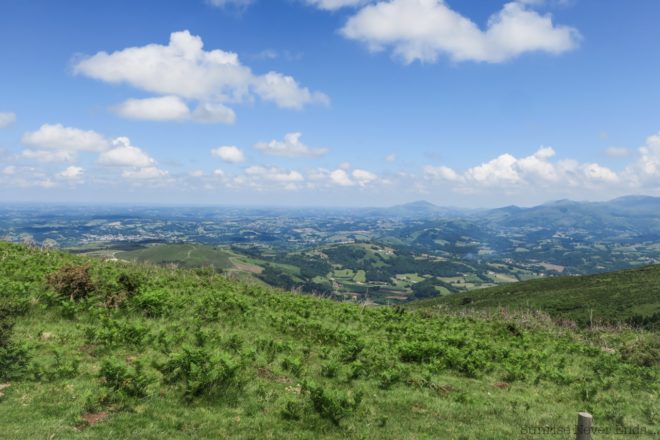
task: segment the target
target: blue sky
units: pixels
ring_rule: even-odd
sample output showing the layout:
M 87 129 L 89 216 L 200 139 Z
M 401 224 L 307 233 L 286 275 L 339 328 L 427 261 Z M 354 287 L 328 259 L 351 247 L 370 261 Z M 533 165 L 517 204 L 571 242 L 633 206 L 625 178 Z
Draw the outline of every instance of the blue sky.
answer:
M 560 198 L 601 200 L 632 193 L 660 195 L 660 57 L 659 3 L 655 1 L 571 0 L 471 1 L 409 0 L 295 0 L 69 1 L 65 2 L 2 0 L 0 12 L 0 201 L 29 201 L 302 205 L 386 205 L 421 199 L 440 204 L 473 207 L 537 203 Z

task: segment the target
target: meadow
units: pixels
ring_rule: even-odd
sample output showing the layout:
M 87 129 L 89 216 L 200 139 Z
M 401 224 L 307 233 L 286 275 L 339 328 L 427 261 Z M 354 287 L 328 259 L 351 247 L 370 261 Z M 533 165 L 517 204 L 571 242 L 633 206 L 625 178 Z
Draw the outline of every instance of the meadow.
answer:
M 242 438 L 489 439 L 535 438 L 532 427 L 573 427 L 577 411 L 591 411 L 598 429 L 652 431 L 658 427 L 658 333 L 622 325 L 585 328 L 555 322 L 542 312 L 439 311 L 434 308 L 409 309 L 338 302 L 274 289 L 260 284 L 227 278 L 208 268 L 178 269 L 95 259 L 0 242 L 0 438 L 90 439 L 95 438 L 156 439 Z

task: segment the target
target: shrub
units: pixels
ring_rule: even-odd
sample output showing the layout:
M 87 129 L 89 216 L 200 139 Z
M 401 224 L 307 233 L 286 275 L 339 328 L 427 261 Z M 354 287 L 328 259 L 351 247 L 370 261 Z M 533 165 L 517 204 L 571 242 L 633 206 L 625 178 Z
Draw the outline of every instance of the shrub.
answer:
M 338 425 L 342 419 L 352 414 L 358 407 L 363 399 L 361 391 L 353 395 L 337 390 L 330 390 L 310 382 L 306 382 L 303 388 L 308 396 L 313 408 L 323 418 L 330 420 L 333 424 Z
M 305 412 L 305 405 L 303 402 L 295 400 L 287 400 L 281 413 L 283 418 L 289 420 L 300 420 L 303 416 Z
M 182 351 L 174 354 L 159 368 L 168 383 L 183 382 L 185 399 L 190 400 L 201 395 L 213 395 L 220 391 L 225 391 L 231 388 L 238 389 L 241 385 L 238 375 L 240 370 L 240 364 L 224 353 L 218 353 L 212 354 L 202 348 L 184 347 Z
M 282 368 L 290 372 L 298 378 L 301 374 L 304 367 L 304 363 L 302 359 L 295 357 L 286 357 L 281 361 Z
M 28 350 L 25 346 L 20 346 L 13 343 L 11 339 L 13 331 L 13 322 L 11 318 L 14 314 L 14 309 L 12 305 L 4 304 L 0 304 L 0 380 L 5 380 L 13 378 L 25 370 L 29 359 Z
M 50 381 L 51 381 L 76 377 L 79 373 L 80 358 L 76 357 L 67 358 L 62 351 L 56 349 L 53 353 L 53 360 L 46 366 L 35 363 L 30 366 L 30 371 L 36 380 L 44 379 Z
M 173 306 L 173 301 L 168 291 L 164 290 L 148 290 L 137 295 L 132 298 L 131 301 L 135 308 L 140 310 L 148 317 L 159 317 L 167 314 Z
M 110 358 L 103 361 L 99 375 L 102 380 L 105 387 L 109 388 L 112 392 L 117 394 L 121 397 L 146 397 L 148 386 L 153 380 L 145 374 L 143 365 L 140 361 L 135 362 L 134 366 L 128 366 L 122 362 L 114 358 Z
M 137 294 L 143 282 L 143 278 L 138 274 L 134 272 L 123 272 L 117 277 L 117 282 L 122 289 L 130 296 Z
M 90 265 L 80 265 L 78 266 L 65 266 L 47 276 L 47 285 L 62 296 L 67 297 L 71 300 L 79 300 L 88 297 L 91 293 L 95 291 L 95 285 L 91 278 L 90 272 Z

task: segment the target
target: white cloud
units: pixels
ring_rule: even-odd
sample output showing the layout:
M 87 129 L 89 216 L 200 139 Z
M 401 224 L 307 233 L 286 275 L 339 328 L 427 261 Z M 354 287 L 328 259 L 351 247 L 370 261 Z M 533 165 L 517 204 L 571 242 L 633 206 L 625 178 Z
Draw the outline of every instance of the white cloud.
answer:
M 515 188 L 522 189 L 531 187 L 538 188 L 542 187 L 549 188 L 587 186 L 592 186 L 604 183 L 614 183 L 620 180 L 618 174 L 607 167 L 594 163 L 581 164 L 572 160 L 550 161 L 556 154 L 553 148 L 541 147 L 532 155 L 521 158 L 517 158 L 510 154 L 503 154 L 492 160 L 470 168 L 461 174 L 446 166 L 425 166 L 424 171 L 427 179 L 445 181 L 455 184 L 464 189 L 472 190 L 477 189 L 511 189 Z
M 140 99 L 129 99 L 114 107 L 115 112 L 123 117 L 131 119 L 158 121 L 190 121 L 202 123 L 217 123 L 232 124 L 235 120 L 235 114 L 233 110 L 219 103 L 200 103 L 192 113 L 184 100 L 176 96 L 164 96 L 162 97 Z
M 355 184 L 350 178 L 348 174 L 345 170 L 341 169 L 337 169 L 332 171 L 329 176 L 332 183 L 341 186 L 351 186 Z
M 361 6 L 371 1 L 369 0 L 306 0 L 307 3 L 320 9 L 325 10 L 329 10 L 331 11 L 346 7 L 350 7 Z
M 29 146 L 45 149 L 55 149 L 73 152 L 82 151 L 89 151 L 98 152 L 108 148 L 108 142 L 103 136 L 96 132 L 91 130 L 82 130 L 77 128 L 65 127 L 60 124 L 43 124 L 37 131 L 25 133 L 22 138 L 22 143 Z
M 329 99 L 325 94 L 318 92 L 312 92 L 306 88 L 301 88 L 293 77 L 280 74 L 276 72 L 270 72 L 265 75 L 255 78 L 254 85 L 256 93 L 264 100 L 273 102 L 283 108 L 296 109 L 300 109 L 310 102 L 314 102 L 326 105 L 329 105 Z
M 624 177 L 631 182 L 633 186 L 651 186 L 660 187 L 660 133 L 647 137 L 645 145 L 639 148 L 637 160 L 625 168 L 623 173 Z
M 235 122 L 236 118 L 235 112 L 231 109 L 220 103 L 210 103 L 200 103 L 191 115 L 191 119 L 196 122 L 213 124 L 214 123 L 232 124 Z
M 518 183 L 521 179 L 517 169 L 516 170 L 517 159 L 509 154 L 504 154 L 488 162 L 475 167 L 471 168 L 466 171 L 466 178 L 481 184 L 490 185 L 497 185 L 511 183 Z
M 388 162 L 395 162 L 397 157 L 396 158 L 396 154 L 392 153 L 385 156 L 384 160 Z
M 351 173 L 354 180 L 361 186 L 365 186 L 373 181 L 377 180 L 377 175 L 369 171 L 361 169 L 356 169 Z
M 16 173 L 16 167 L 11 165 L 9 166 L 7 166 L 2 169 L 2 174 L 7 175 L 12 175 Z
M 70 166 L 58 174 L 57 173 L 57 177 L 62 179 L 69 180 L 78 180 L 82 176 L 83 172 L 83 168 L 76 166 Z
M 437 167 L 431 166 L 424 167 L 424 172 L 428 177 L 437 178 L 453 182 L 461 181 L 463 178 L 457 172 L 450 168 L 445 166 L 439 166 Z
M 190 176 L 193 177 L 203 177 L 205 173 L 204 172 L 203 170 L 195 170 L 191 172 L 190 171 Z
M 598 164 L 594 163 L 590 163 L 584 165 L 582 169 L 588 180 L 592 181 L 615 182 L 619 181 L 619 178 L 616 173 L 609 169 Z
M 16 121 L 16 117 L 15 113 L 11 112 L 0 112 L 0 128 L 3 128 L 7 127 L 11 125 Z
M 112 144 L 113 148 L 102 153 L 99 157 L 98 163 L 105 166 L 144 168 L 151 167 L 155 164 L 155 160 L 139 148 L 131 145 L 129 139 L 125 137 L 120 137 L 113 140 Z
M 314 157 L 324 155 L 329 151 L 325 148 L 310 148 L 302 143 L 300 140 L 302 133 L 296 132 L 285 134 L 283 141 L 273 140 L 269 142 L 260 142 L 255 144 L 255 148 L 260 151 L 267 154 L 274 155 L 292 157 L 297 157 L 310 156 Z
M 164 96 L 160 97 L 141 99 L 129 99 L 115 107 L 115 111 L 123 117 L 131 119 L 137 119 L 158 121 L 185 120 L 190 117 L 190 110 L 183 100 L 175 96 Z
M 103 52 L 80 59 L 74 66 L 74 73 L 111 83 L 126 83 L 138 89 L 166 96 L 198 101 L 199 105 L 192 118 L 203 122 L 203 115 L 211 116 L 209 122 L 234 122 L 233 111 L 223 105 L 253 100 L 256 95 L 264 100 L 273 102 L 280 107 L 298 109 L 313 103 L 328 103 L 327 96 L 300 86 L 294 78 L 275 72 L 270 72 L 264 75 L 257 75 L 239 61 L 237 54 L 216 49 L 205 52 L 201 37 L 192 35 L 189 31 L 173 32 L 168 45 L 151 44 L 139 47 L 131 47 L 111 53 Z M 170 113 L 183 114 L 183 107 L 178 103 L 171 102 Z
M 75 152 L 68 151 L 64 150 L 40 150 L 26 149 L 21 152 L 20 156 L 26 159 L 44 163 L 53 162 L 73 162 L 76 158 Z
M 304 180 L 304 176 L 300 172 L 293 170 L 289 171 L 280 169 L 276 167 L 269 167 L 269 168 L 257 165 L 249 167 L 245 170 L 245 173 L 250 176 L 255 176 L 263 179 L 269 181 L 281 183 L 300 182 Z
M 230 163 L 240 163 L 245 161 L 245 156 L 241 149 L 235 146 L 220 146 L 222 147 L 215 148 L 211 150 L 211 155 L 218 157 L 224 161 Z
M 157 179 L 165 177 L 169 174 L 165 171 L 153 166 L 149 167 L 124 170 L 122 173 L 122 176 L 128 179 L 143 180 L 150 180 Z
M 424 62 L 435 62 L 440 55 L 446 55 L 455 61 L 472 61 L 497 63 L 506 61 L 528 52 L 545 52 L 557 54 L 573 49 L 578 45 L 581 37 L 576 29 L 566 26 L 554 25 L 549 14 L 541 15 L 524 3 L 513 1 L 505 4 L 503 8 L 489 18 L 486 29 L 482 30 L 472 21 L 453 10 L 441 0 L 389 0 L 366 6 L 349 19 L 341 31 L 343 36 L 363 43 L 372 51 L 391 49 L 394 55 L 407 64 L 417 60 Z

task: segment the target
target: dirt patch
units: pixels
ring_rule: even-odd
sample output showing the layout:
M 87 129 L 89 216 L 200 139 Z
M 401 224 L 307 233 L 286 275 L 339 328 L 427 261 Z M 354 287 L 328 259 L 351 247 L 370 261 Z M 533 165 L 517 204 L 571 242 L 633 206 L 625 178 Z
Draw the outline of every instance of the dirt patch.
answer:
M 89 426 L 92 426 L 103 421 L 104 420 L 108 417 L 108 413 L 104 411 L 96 413 L 87 413 L 81 416 L 82 419 L 86 421 Z
M 503 382 L 499 382 L 495 384 L 495 387 L 501 389 L 507 389 L 511 386 L 509 385 L 511 384 Z
M 257 376 L 267 379 L 278 382 L 284 384 L 288 384 L 292 381 L 286 376 L 281 376 L 277 375 L 267 368 L 261 368 L 257 369 Z
M 233 264 L 234 268 L 240 271 L 256 274 L 260 274 L 262 273 L 264 269 L 262 267 L 242 262 L 238 261 L 231 260 L 232 264 Z

